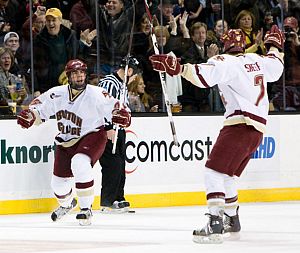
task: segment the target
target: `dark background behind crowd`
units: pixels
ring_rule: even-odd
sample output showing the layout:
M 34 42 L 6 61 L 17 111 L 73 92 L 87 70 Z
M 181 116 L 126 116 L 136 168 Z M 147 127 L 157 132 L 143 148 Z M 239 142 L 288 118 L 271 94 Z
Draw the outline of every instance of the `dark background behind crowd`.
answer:
M 223 32 L 231 28 L 241 28 L 245 35 L 247 45 L 246 52 L 262 54 L 266 52 L 263 42 L 263 37 L 272 24 L 277 24 L 285 33 L 285 72 L 279 81 L 268 86 L 271 111 L 300 111 L 300 44 L 299 37 L 300 1 L 294 0 L 246 0 L 147 0 L 150 16 L 146 13 L 145 0 L 21 0 L 0 0 L 0 115 L 12 115 L 22 108 L 27 106 L 34 97 L 54 86 L 67 84 L 67 78 L 64 72 L 64 66 L 69 59 L 79 58 L 88 64 L 89 83 L 97 85 L 100 79 L 118 69 L 121 59 L 128 54 L 131 46 L 130 54 L 137 58 L 140 64 L 140 71 L 128 86 L 132 112 L 165 112 L 159 74 L 152 70 L 148 57 L 154 53 L 151 34 L 155 33 L 160 53 L 175 54 L 183 63 L 202 63 L 212 56 L 222 53 L 222 45 L 220 38 Z M 168 94 L 175 112 L 222 112 L 223 108 L 217 87 L 209 89 L 201 89 L 180 78 L 166 75 Z M 130 35 L 133 30 L 132 42 Z

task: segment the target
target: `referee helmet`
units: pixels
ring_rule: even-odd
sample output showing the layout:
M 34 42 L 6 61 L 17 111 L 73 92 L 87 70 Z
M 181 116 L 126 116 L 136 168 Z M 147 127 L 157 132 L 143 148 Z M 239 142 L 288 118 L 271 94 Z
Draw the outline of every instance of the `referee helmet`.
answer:
M 128 67 L 133 69 L 134 71 L 134 73 L 136 73 L 140 72 L 140 64 L 138 60 L 134 57 L 130 55 L 125 57 L 121 60 L 121 62 L 119 66 L 121 68 L 125 68 L 128 63 Z

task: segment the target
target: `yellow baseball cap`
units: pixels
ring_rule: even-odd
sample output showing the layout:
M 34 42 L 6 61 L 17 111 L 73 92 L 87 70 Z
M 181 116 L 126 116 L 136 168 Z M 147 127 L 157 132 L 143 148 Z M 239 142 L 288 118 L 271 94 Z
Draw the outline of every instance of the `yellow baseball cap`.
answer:
M 62 14 L 60 10 L 57 8 L 51 8 L 47 10 L 45 16 L 52 16 L 56 18 L 62 18 Z

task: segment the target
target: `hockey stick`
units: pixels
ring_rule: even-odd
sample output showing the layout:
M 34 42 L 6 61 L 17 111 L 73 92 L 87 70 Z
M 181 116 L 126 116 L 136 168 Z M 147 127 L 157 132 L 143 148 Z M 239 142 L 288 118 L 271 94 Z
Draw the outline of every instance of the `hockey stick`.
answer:
M 162 90 L 164 97 L 165 102 L 167 111 L 167 113 L 169 120 L 173 138 L 174 144 L 175 146 L 179 146 L 179 144 L 176 133 L 175 126 L 171 109 L 171 104 L 166 90 L 167 90 L 166 84 L 165 73 L 161 72 L 159 72 L 160 79 Z M 147 0 L 144 0 L 145 4 L 146 13 L 147 13 L 149 19 L 149 23 L 151 32 L 151 38 L 155 54 L 159 54 L 159 52 L 157 40 L 156 36 L 154 32 L 154 28 L 152 22 L 152 16 L 149 10 L 149 6 L 148 5 Z
M 131 0 L 133 9 L 133 16 L 132 25 L 130 33 L 128 48 L 128 52 L 126 56 L 126 63 L 124 71 L 124 78 L 122 87 L 120 93 L 120 109 L 121 109 L 125 102 L 126 90 L 126 88 L 128 80 L 128 76 L 129 60 L 130 55 L 131 51 L 133 37 L 135 22 L 135 5 L 134 0 Z M 120 128 L 119 124 L 116 124 L 115 134 L 114 139 L 112 151 L 112 154 L 115 154 L 116 150 L 116 146 L 118 137 L 118 133 Z

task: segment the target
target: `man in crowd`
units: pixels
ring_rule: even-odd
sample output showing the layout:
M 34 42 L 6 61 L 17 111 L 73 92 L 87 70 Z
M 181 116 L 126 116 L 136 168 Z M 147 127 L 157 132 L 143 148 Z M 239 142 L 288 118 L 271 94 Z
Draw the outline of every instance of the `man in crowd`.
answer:
M 46 21 L 45 28 L 38 34 L 34 37 L 34 53 L 35 51 L 34 59 L 35 85 L 34 90 L 37 91 L 44 92 L 56 85 L 61 74 L 64 70 L 65 64 L 71 59 L 77 58 L 80 56 L 83 58 L 84 45 L 90 45 L 91 40 L 97 35 L 92 33 L 94 37 L 90 38 L 89 34 L 81 33 L 86 36 L 79 41 L 76 36 L 76 32 L 73 30 L 68 28 L 62 24 L 62 14 L 60 10 L 56 8 L 51 8 L 46 11 L 45 17 Z
M 100 33 L 103 35 L 99 37 L 100 43 L 100 50 L 101 58 L 100 56 L 101 66 L 101 74 L 104 75 L 110 74 L 116 70 L 124 56 L 127 54 L 129 45 L 129 39 L 132 27 L 134 17 L 133 13 L 135 13 L 135 22 L 139 20 L 145 12 L 144 0 L 137 0 L 132 6 L 132 1 L 116 0 L 111 0 L 105 1 L 101 0 L 99 3 L 99 21 Z

